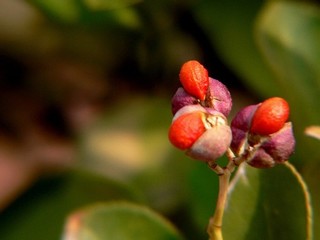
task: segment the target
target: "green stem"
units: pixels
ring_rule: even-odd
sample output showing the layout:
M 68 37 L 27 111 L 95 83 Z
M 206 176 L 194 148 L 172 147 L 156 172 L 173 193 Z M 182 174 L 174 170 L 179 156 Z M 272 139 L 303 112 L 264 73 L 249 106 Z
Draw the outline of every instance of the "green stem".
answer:
M 286 161 L 284 164 L 293 174 L 296 178 L 301 187 L 302 187 L 305 199 L 306 213 L 306 239 L 309 240 L 313 239 L 313 212 L 311 202 L 311 197 L 307 186 L 305 182 L 300 174 L 296 169 L 290 162 Z
M 225 206 L 227 199 L 228 189 L 231 173 L 226 167 L 223 174 L 219 175 L 219 190 L 217 202 L 215 211 L 213 217 L 210 219 L 207 231 L 210 237 L 210 240 L 223 240 L 222 231 L 222 225 Z

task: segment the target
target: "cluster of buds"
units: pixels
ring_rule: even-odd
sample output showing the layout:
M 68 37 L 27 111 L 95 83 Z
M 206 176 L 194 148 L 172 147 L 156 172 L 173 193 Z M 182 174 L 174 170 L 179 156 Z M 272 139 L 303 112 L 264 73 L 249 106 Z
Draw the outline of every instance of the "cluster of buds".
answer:
M 229 126 L 227 118 L 232 108 L 232 98 L 226 86 L 219 81 L 210 77 L 207 70 L 197 61 L 191 60 L 182 65 L 179 76 L 182 87 L 178 88 L 172 99 L 172 112 L 174 116 L 169 131 L 169 139 L 174 146 L 184 151 L 192 158 L 206 162 L 214 163 L 220 157 L 228 151 L 228 157 L 237 165 L 244 161 L 253 166 L 259 168 L 267 168 L 286 161 L 293 152 L 295 144 L 291 122 L 287 122 L 289 115 L 289 108 L 288 104 L 284 99 L 276 97 L 268 99 L 260 104 L 248 106 L 243 109 L 235 116 Z
M 287 160 L 294 151 L 295 141 L 292 129 L 292 122 L 287 122 L 289 115 L 289 105 L 284 99 L 277 97 L 272 97 L 259 104 L 247 106 L 238 112 L 231 122 L 231 126 L 233 138 L 230 146 L 233 152 L 242 160 L 254 167 L 261 168 L 267 168 L 272 167 Z

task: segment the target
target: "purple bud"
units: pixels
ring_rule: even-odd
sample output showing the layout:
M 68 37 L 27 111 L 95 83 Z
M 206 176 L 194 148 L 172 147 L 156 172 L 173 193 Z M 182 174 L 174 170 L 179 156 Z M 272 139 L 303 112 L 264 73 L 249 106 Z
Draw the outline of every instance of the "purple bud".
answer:
M 282 129 L 266 138 L 252 158 L 247 161 L 251 166 L 258 168 L 268 168 L 287 161 L 294 151 L 295 145 L 295 139 L 293 133 L 292 126 L 291 122 L 286 122 Z
M 226 116 L 228 116 L 231 110 L 232 106 L 232 99 L 230 93 L 225 85 L 219 81 L 215 79 L 209 77 L 209 91 L 206 98 L 205 103 L 206 107 L 212 108 L 220 112 Z
M 203 161 L 210 161 L 215 160 L 220 157 L 226 152 L 230 145 L 232 136 L 230 128 L 227 123 L 227 120 L 223 114 L 217 112 L 214 114 L 208 114 L 206 120 L 207 124 L 206 125 L 206 131 L 201 135 L 187 152 L 190 157 Z
M 180 109 L 185 106 L 190 105 L 194 105 L 199 103 L 199 101 L 194 97 L 188 93 L 181 87 L 176 91 L 171 101 L 172 107 L 172 113 L 174 114 Z
M 185 91 L 182 87 L 178 88 L 171 101 L 172 105 L 172 113 L 175 114 L 178 110 L 187 105 L 200 105 L 206 108 L 210 108 L 214 110 L 222 113 L 223 115 L 228 116 L 231 110 L 232 106 L 232 99 L 230 93 L 225 85 L 219 81 L 209 77 L 209 85 L 208 92 L 204 101 L 197 99 Z
M 250 126 L 252 118 L 259 104 L 255 105 L 251 105 L 244 108 L 239 111 L 233 119 L 231 123 L 232 137 L 232 142 L 230 148 L 231 146 L 232 151 L 238 155 L 244 142 L 247 140 L 247 136 Z
M 231 123 L 231 127 L 234 128 L 240 129 L 243 131 L 249 131 L 249 130 L 251 123 L 252 118 L 259 104 L 255 104 L 257 105 L 250 105 L 242 109 L 236 114 Z
M 275 166 L 275 162 L 273 158 L 263 149 L 258 149 L 254 157 L 251 160 L 247 161 L 248 164 L 253 167 L 258 168 L 270 168 Z

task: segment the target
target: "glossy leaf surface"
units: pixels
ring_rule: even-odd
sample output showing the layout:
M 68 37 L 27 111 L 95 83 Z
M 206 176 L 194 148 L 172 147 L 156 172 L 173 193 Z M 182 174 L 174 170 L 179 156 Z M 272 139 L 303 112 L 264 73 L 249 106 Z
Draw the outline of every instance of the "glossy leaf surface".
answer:
M 122 202 L 116 202 L 109 204 L 101 204 L 92 206 L 74 213 L 69 217 L 66 224 L 66 228 L 63 239 L 66 240 L 71 240 L 75 239 L 80 240 L 90 240 L 119 239 L 162 240 L 182 240 L 182 238 L 170 223 L 156 213 L 145 207 Z
M 266 5 L 261 14 L 257 26 L 257 39 L 261 50 L 275 74 L 278 80 L 280 88 L 292 107 L 292 114 L 299 127 L 314 123 L 319 120 L 320 109 L 317 104 L 320 87 L 320 71 L 319 67 L 320 59 L 320 8 L 310 4 L 291 2 L 273 2 Z
M 307 230 L 311 226 L 307 221 L 307 213 L 306 205 L 310 206 L 305 197 L 305 191 L 296 177 L 288 167 L 284 165 L 280 165 L 268 170 L 259 170 L 243 164 L 239 169 L 232 182 L 230 193 L 230 198 L 225 214 L 223 230 L 226 239 L 244 239 L 248 240 L 259 239 L 280 239 L 294 239 L 298 240 L 307 239 Z
M 98 176 L 87 172 L 81 172 L 78 171 L 67 174 L 65 174 L 40 182 L 7 209 L 0 215 L 0 223 L 1 240 L 8 240 L 22 239 L 27 240 L 55 240 L 60 238 L 65 220 L 69 213 L 82 206 L 96 202 L 111 200 L 124 200 L 122 199 L 132 200 L 136 199 L 135 195 L 126 187 L 123 185 L 103 177 Z
M 295 133 L 297 140 L 296 152 L 294 160 L 303 166 L 304 171 L 303 173 L 309 185 L 312 194 L 313 202 L 320 202 L 318 184 L 320 180 L 319 175 L 314 173 L 319 171 L 319 157 L 320 153 L 319 142 L 304 135 L 305 128 L 311 125 L 319 125 L 320 117 L 319 99 L 320 83 L 320 71 L 319 67 L 320 61 L 320 8 L 317 4 L 302 2 L 280 1 L 275 1 L 269 3 L 265 6 L 258 19 L 256 31 L 257 42 L 269 65 L 272 69 L 279 82 L 279 86 L 290 105 L 291 109 L 291 117 L 294 124 Z M 315 240 L 320 237 L 319 222 L 320 224 L 320 207 L 315 203 L 315 228 Z

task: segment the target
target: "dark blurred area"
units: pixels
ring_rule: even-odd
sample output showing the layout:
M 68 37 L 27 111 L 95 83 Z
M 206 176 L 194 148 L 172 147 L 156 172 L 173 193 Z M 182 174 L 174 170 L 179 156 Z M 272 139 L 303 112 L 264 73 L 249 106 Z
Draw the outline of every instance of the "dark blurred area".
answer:
M 1 171 L 8 174 L 2 174 L 2 190 L 0 204 L 2 208 L 16 197 L 12 192 L 17 193 L 38 175 L 70 166 L 75 161 L 73 137 L 81 132 L 105 110 L 114 106 L 116 102 L 139 95 L 150 96 L 155 95 L 169 99 L 179 83 L 177 77 L 180 65 L 188 59 L 197 59 L 214 72 L 215 78 L 222 79 L 234 88 L 242 87 L 236 78 L 218 58 L 209 40 L 190 12 L 191 3 L 186 1 L 142 2 L 127 6 L 137 14 L 130 19 L 131 12 L 120 13 L 124 7 L 117 9 L 92 11 L 70 21 L 59 18 L 59 14 L 43 8 L 45 4 L 20 1 L 2 1 L 1 11 L 0 68 L 1 91 L 0 98 L 1 154 Z M 128 14 L 126 22 L 121 22 L 121 14 Z

